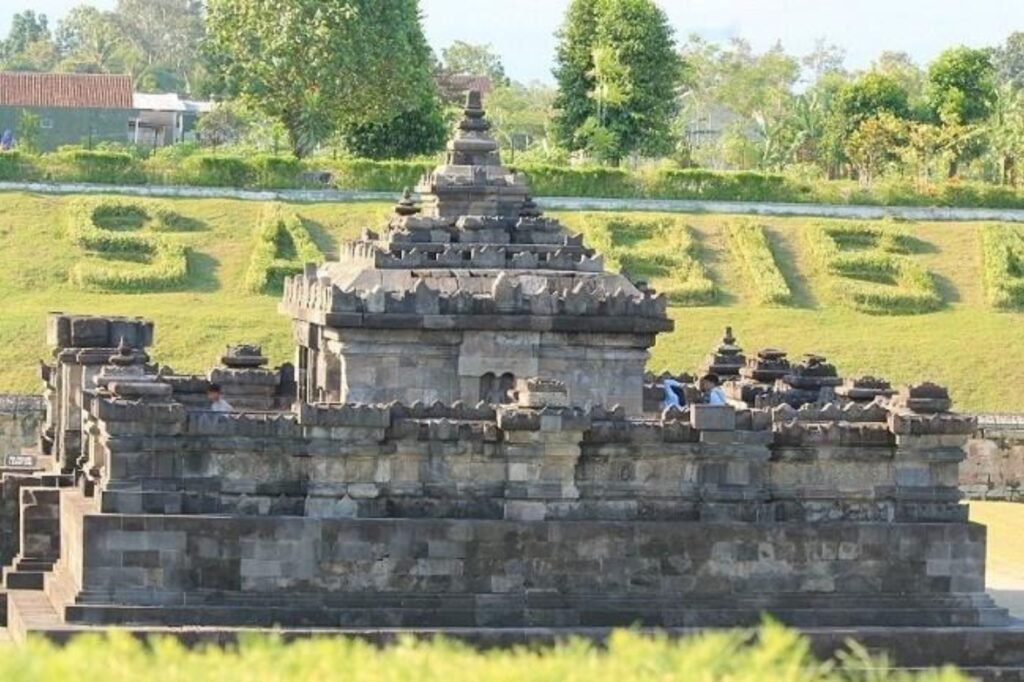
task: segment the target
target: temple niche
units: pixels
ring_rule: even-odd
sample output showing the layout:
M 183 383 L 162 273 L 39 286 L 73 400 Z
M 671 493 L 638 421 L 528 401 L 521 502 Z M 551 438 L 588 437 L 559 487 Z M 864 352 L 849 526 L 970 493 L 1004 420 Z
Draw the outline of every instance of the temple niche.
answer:
M 449 143 L 445 162 L 423 178 L 418 188 L 421 205 L 407 192 L 380 233 L 366 229 L 360 239 L 343 245 L 338 259 L 289 280 L 280 310 L 292 318 L 298 348 L 296 362 L 299 399 L 311 402 L 497 403 L 508 402 L 517 378 L 542 377 L 565 383 L 571 405 L 619 405 L 629 414 L 641 414 L 644 368 L 657 333 L 673 329 L 663 297 L 634 285 L 626 277 L 604 271 L 603 259 L 557 221 L 544 216 L 531 199 L 524 177 L 502 166 L 496 141 L 491 137 L 479 93 L 470 92 L 457 134 Z

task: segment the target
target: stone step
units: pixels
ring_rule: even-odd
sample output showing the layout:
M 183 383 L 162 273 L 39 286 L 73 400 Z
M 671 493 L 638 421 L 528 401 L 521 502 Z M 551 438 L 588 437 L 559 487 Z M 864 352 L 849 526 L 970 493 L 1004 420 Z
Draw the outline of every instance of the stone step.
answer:
M 763 618 L 763 611 L 748 609 L 696 609 L 600 607 L 584 608 L 528 608 L 498 605 L 477 608 L 392 606 L 378 605 L 371 607 L 350 608 L 255 606 L 138 606 L 73 604 L 65 608 L 67 622 L 100 626 L 113 625 L 285 627 L 558 627 L 749 627 L 758 625 Z M 791 626 L 844 627 L 883 623 L 891 627 L 929 627 L 978 626 L 1002 622 L 1006 614 L 998 609 L 973 608 L 856 609 L 775 609 L 770 612 L 773 618 Z
M 31 559 L 24 559 L 18 558 L 13 563 L 13 568 L 17 571 L 46 572 L 52 570 L 54 562 L 49 560 Z
M 74 602 L 77 592 L 77 588 L 72 577 L 66 570 L 63 562 L 58 561 L 46 576 L 44 591 L 58 613 L 62 613 L 66 605 Z
M 40 590 L 9 590 L 7 594 L 8 606 L 7 627 L 11 638 L 15 643 L 23 643 L 30 632 L 45 631 L 63 626 L 63 620 L 53 606 L 46 594 Z
M 568 594 L 537 590 L 514 593 L 436 593 L 366 592 L 272 594 L 235 592 L 161 592 L 121 589 L 109 592 L 82 590 L 73 601 L 80 605 L 95 605 L 235 606 L 333 608 L 409 607 L 474 609 L 495 606 L 530 608 L 577 608 L 583 605 L 631 609 L 685 608 L 690 609 L 744 608 L 753 610 L 855 608 L 861 609 L 964 608 L 995 608 L 995 601 L 986 593 L 919 595 L 887 593 L 856 595 L 817 595 L 805 594 L 764 597 L 666 595 L 662 596 L 626 596 L 602 594 Z
M 4 574 L 4 586 L 9 590 L 43 590 L 45 583 L 46 573 L 41 571 L 25 571 L 17 570 Z

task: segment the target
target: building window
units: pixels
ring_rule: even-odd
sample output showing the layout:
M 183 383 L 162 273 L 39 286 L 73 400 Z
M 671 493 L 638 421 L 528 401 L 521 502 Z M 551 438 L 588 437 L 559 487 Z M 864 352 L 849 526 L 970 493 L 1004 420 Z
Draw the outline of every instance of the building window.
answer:
M 42 118 L 40 122 L 40 128 L 48 130 L 53 129 L 54 125 L 54 122 L 52 118 Z

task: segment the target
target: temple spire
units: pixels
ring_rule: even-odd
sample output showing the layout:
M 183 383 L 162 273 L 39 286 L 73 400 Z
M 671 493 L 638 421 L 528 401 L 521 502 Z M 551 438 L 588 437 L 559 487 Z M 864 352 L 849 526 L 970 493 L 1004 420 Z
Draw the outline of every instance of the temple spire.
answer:
M 500 166 L 500 159 L 497 142 L 489 135 L 490 125 L 483 108 L 481 93 L 472 89 L 467 94 L 464 116 L 453 139 L 449 142 L 447 160 L 448 165 L 469 166 Z

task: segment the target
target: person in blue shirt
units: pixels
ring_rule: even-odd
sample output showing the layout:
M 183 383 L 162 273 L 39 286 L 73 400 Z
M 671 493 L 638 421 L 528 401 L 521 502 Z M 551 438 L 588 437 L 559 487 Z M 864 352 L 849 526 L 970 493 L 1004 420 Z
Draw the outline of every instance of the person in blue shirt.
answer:
M 682 392 L 675 389 L 682 389 L 683 383 L 670 378 L 666 378 L 661 383 L 664 393 L 664 397 L 662 403 L 662 409 L 666 409 L 674 407 L 679 408 L 683 407 Z
M 700 383 L 700 387 L 704 400 L 705 404 L 722 406 L 729 405 L 723 390 L 720 385 L 720 378 L 714 374 L 708 374 L 701 378 Z
M 0 150 L 8 151 L 14 148 L 14 133 L 9 129 L 5 129 L 0 137 Z

